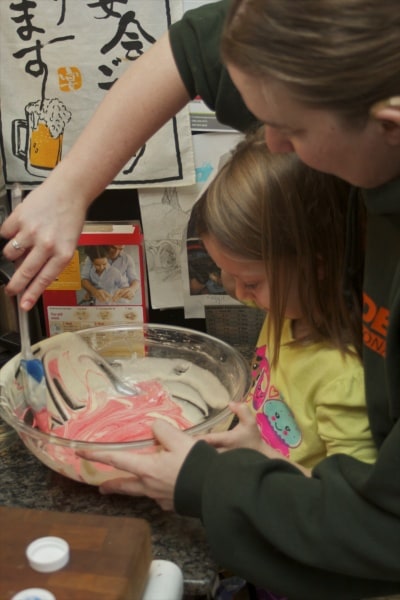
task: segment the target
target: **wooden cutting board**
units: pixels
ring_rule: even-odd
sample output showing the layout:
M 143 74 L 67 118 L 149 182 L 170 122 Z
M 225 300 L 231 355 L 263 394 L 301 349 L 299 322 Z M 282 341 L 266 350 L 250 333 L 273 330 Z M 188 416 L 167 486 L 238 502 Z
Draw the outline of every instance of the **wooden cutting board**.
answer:
M 152 558 L 151 547 L 151 533 L 149 523 L 142 519 L 123 517 L 114 517 L 80 513 L 66 513 L 18 508 L 0 507 L 0 600 L 8 600 L 21 589 L 38 587 L 47 589 L 54 594 L 57 600 L 140 600 L 146 581 Z M 51 573 L 38 573 L 31 568 L 25 554 L 26 547 L 33 539 L 49 535 L 62 537 L 70 544 L 70 561 L 62 570 Z

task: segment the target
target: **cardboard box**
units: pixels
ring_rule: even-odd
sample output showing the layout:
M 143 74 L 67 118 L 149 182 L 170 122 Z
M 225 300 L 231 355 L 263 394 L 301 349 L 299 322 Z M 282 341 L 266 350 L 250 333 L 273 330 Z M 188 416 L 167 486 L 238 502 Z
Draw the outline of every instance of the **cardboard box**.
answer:
M 86 222 L 78 242 L 77 248 L 71 261 L 58 277 L 43 293 L 43 302 L 46 330 L 48 336 L 69 331 L 75 331 L 96 326 L 129 324 L 148 321 L 148 304 L 147 283 L 142 231 L 139 222 Z

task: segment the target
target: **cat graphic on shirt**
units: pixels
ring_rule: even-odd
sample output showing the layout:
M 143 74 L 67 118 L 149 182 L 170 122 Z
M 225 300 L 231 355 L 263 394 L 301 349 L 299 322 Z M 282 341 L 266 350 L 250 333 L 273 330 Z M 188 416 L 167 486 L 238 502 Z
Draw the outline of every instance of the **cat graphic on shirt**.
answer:
M 252 387 L 249 394 L 249 399 L 256 413 L 256 419 L 261 435 L 266 443 L 286 457 L 290 457 L 290 449 L 299 446 L 302 438 L 300 430 L 296 422 L 292 412 L 285 402 L 283 397 L 277 388 L 271 384 L 270 377 L 270 365 L 266 354 L 267 347 L 265 345 L 257 348 L 252 367 Z

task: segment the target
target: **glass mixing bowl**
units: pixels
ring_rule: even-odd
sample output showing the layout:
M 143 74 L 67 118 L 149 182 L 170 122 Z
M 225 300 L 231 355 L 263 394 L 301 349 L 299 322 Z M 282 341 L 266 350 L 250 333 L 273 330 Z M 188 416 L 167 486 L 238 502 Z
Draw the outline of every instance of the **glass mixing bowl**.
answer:
M 97 485 L 108 479 L 129 475 L 111 467 L 81 458 L 80 452 L 102 450 L 110 451 L 151 452 L 157 448 L 155 440 L 142 428 L 141 435 L 129 433 L 125 425 L 128 407 L 104 438 L 95 426 L 92 439 L 75 433 L 84 415 L 88 415 L 90 398 L 93 422 L 97 425 L 102 417 L 98 411 L 106 410 L 117 396 L 125 405 L 136 400 L 124 395 L 118 387 L 120 383 L 129 385 L 137 391 L 152 381 L 165 392 L 180 415 L 178 420 L 152 403 L 140 405 L 141 418 L 145 417 L 147 432 L 151 432 L 151 421 L 160 417 L 171 421 L 191 435 L 201 435 L 209 432 L 226 430 L 232 422 L 232 414 L 228 406 L 229 401 L 242 401 L 250 385 L 250 371 L 247 363 L 236 349 L 216 338 L 187 328 L 155 324 L 138 324 L 129 326 L 96 327 L 71 334 L 61 334 L 48 338 L 33 346 L 34 354 L 42 359 L 46 374 L 47 402 L 51 417 L 49 434 L 34 426 L 33 413 L 29 408 L 19 366 L 21 358 L 18 354 L 0 369 L 0 417 L 14 429 L 28 449 L 43 463 L 55 471 L 75 480 Z M 109 364 L 117 379 L 113 380 L 107 370 Z M 109 425 L 112 411 L 102 421 Z M 96 402 L 101 406 L 96 413 Z M 91 352 L 85 353 L 86 346 Z

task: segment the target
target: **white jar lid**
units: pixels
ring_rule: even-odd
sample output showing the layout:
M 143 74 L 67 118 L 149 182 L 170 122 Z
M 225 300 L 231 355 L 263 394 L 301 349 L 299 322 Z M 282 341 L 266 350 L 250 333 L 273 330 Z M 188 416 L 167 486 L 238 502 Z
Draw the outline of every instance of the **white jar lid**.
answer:
M 29 544 L 26 550 L 26 555 L 30 565 L 35 570 L 41 572 L 50 572 L 58 570 L 64 567 L 69 562 L 69 545 L 64 539 L 53 536 L 48 536 L 46 537 L 38 538 Z
M 13 600 L 56 600 L 56 597 L 52 593 L 45 589 L 39 588 L 29 588 L 19 592 L 10 599 Z

